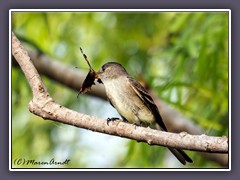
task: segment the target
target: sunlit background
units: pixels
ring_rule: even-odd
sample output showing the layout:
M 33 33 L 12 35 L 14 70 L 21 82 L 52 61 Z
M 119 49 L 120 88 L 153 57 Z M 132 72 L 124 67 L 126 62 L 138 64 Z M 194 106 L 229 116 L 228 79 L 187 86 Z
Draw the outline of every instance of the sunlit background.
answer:
M 80 71 L 88 72 L 88 67 L 80 52 L 79 47 L 83 49 L 94 69 L 98 70 L 106 61 L 116 61 L 122 64 L 133 77 L 137 78 L 139 74 L 147 81 L 149 85 L 166 103 L 180 111 L 184 116 L 190 119 L 204 129 L 206 134 L 218 136 L 228 135 L 228 12 L 222 12 L 81 12 L 12 12 L 12 30 L 25 46 L 40 51 L 51 58 L 72 66 L 73 68 L 78 67 Z M 20 68 L 15 65 L 12 69 L 12 160 L 18 158 L 33 159 L 37 161 L 48 161 L 53 158 L 59 162 L 70 158 L 70 163 L 63 167 L 68 168 L 166 168 L 184 167 L 164 147 L 151 146 L 134 141 L 90 131 L 51 121 L 46 121 L 30 113 L 28 109 L 28 104 L 32 97 L 30 88 Z M 92 115 L 100 118 L 119 117 L 117 113 L 106 101 L 86 95 L 81 95 L 77 100 L 77 93 L 55 82 L 47 77 L 41 76 L 50 94 L 57 103 L 82 113 Z M 185 167 L 191 168 L 217 168 L 222 166 L 206 159 L 194 152 L 187 152 L 195 162 Z M 35 166 L 23 165 L 16 165 L 12 163 L 13 167 L 22 168 L 52 167 L 44 165 Z

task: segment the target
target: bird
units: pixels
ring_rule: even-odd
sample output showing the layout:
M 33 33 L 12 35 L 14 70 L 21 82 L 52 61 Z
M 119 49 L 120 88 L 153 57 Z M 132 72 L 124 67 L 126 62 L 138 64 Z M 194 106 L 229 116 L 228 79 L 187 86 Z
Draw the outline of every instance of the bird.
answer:
M 168 132 L 168 131 L 165 125 L 158 109 L 152 98 L 149 94 L 140 83 L 131 77 L 126 70 L 120 63 L 114 62 L 107 62 L 101 67 L 97 73 L 97 79 L 104 85 L 107 97 L 110 103 L 117 111 L 124 121 L 137 125 L 145 127 L 149 127 L 151 128 Z M 186 162 L 191 163 L 193 162 L 191 158 L 181 149 L 169 147 L 168 148 L 177 159 L 185 166 Z

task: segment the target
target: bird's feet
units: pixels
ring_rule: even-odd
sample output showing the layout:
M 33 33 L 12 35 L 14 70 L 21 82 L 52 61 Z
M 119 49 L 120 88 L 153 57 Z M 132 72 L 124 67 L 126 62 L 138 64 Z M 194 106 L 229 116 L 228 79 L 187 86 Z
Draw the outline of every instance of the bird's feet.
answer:
M 107 124 L 108 126 L 110 121 L 115 121 L 120 119 L 115 117 L 114 117 L 112 118 L 107 118 Z

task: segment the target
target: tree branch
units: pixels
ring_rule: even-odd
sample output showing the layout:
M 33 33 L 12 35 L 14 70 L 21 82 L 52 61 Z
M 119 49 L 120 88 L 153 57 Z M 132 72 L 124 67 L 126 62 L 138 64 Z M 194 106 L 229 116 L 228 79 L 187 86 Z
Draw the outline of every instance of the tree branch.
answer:
M 34 65 L 38 71 L 40 73 L 47 76 L 47 77 L 56 81 L 61 84 L 78 91 L 82 84 L 86 76 L 86 73 L 84 73 L 78 69 L 68 66 L 56 60 L 51 59 L 45 55 L 32 51 L 28 51 L 29 55 Z M 179 112 L 168 105 L 158 98 L 156 94 L 152 90 L 148 90 L 155 103 L 160 111 L 166 125 L 171 132 L 180 132 L 185 131 L 191 134 L 199 135 L 204 133 L 204 130 L 201 128 L 191 120 L 186 118 Z M 106 94 L 103 86 L 97 83 L 95 86 L 92 86 L 91 91 L 88 92 L 87 95 L 95 96 L 104 100 L 107 100 Z
M 66 108 L 54 102 L 54 101 L 50 96 L 45 87 L 27 52 L 23 47 L 20 42 L 12 32 L 12 53 L 15 58 L 22 69 L 30 85 L 33 92 L 33 98 L 29 104 L 29 110 L 33 113 L 45 119 L 49 119 L 71 125 L 99 132 L 108 134 L 127 138 L 132 139 L 139 141 L 145 142 L 152 145 L 158 145 L 177 148 L 192 150 L 197 151 L 217 153 L 228 153 L 228 137 L 214 137 L 203 135 L 191 135 L 184 132 L 178 134 L 160 131 L 148 128 L 141 127 L 119 121 L 110 122 L 108 125 L 106 120 L 96 118 L 88 115 L 82 114 Z
M 77 70 L 71 66 L 68 66 L 50 58 L 43 54 L 29 50 L 29 55 L 34 65 L 41 74 L 45 75 L 49 78 L 54 80 L 66 86 L 75 90 L 78 90 L 82 83 L 85 78 L 86 74 L 79 70 Z M 164 120 L 168 128 L 172 132 L 180 132 L 184 131 L 193 134 L 197 135 L 204 134 L 204 130 L 199 126 L 192 121 L 193 120 L 188 119 L 175 109 L 171 107 L 158 98 L 158 97 L 150 88 L 149 92 L 154 100 L 159 109 Z M 228 154 L 206 153 L 199 153 L 207 159 L 218 163 L 223 166 L 228 166 Z M 104 88 L 103 86 L 97 84 L 97 85 L 92 87 L 91 91 L 89 91 L 87 95 L 94 96 L 102 99 L 107 100 Z M 14 58 L 13 65 L 18 65 Z

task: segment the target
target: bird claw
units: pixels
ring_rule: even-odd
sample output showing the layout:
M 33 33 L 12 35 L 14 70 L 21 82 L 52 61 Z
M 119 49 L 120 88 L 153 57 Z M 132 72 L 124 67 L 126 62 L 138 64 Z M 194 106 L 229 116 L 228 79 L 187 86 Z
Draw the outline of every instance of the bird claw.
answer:
M 115 121 L 119 119 L 120 118 L 107 118 L 107 124 L 108 126 L 110 121 Z

